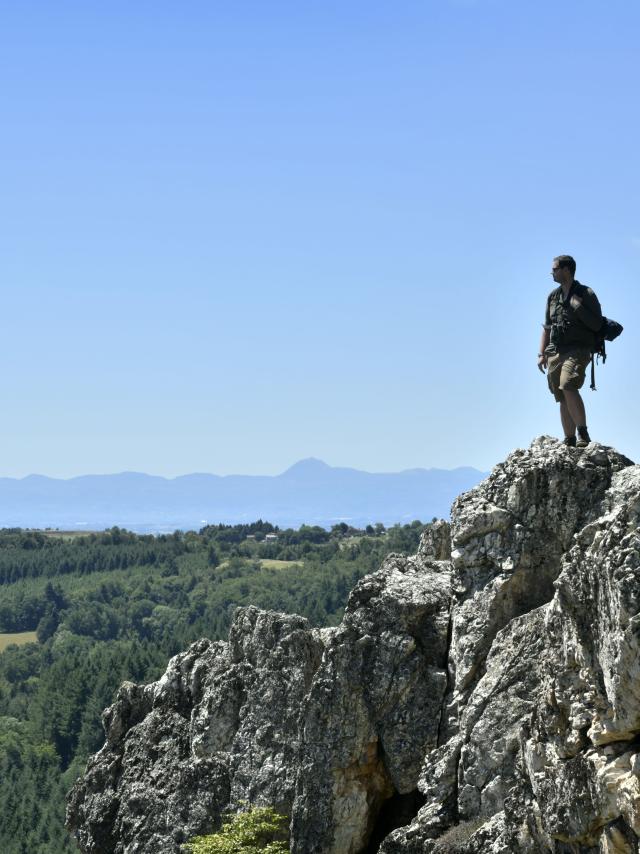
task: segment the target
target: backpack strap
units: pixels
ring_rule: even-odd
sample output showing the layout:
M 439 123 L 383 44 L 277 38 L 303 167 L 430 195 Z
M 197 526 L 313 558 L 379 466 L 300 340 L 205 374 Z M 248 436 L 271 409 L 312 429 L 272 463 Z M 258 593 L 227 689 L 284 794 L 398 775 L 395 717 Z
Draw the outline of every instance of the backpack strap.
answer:
M 596 349 L 591 354 L 591 380 L 590 389 L 594 391 L 596 390 L 595 379 L 595 361 L 601 357 L 603 364 L 605 363 L 607 358 L 605 340 L 601 339 L 596 342 Z

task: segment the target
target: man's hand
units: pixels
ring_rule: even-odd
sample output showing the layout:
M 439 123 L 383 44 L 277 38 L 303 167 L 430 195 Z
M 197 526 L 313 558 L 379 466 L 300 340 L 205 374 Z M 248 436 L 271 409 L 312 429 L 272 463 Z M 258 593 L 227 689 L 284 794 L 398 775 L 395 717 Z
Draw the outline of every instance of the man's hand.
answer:
M 582 301 L 579 297 L 574 294 L 572 296 L 570 300 L 570 305 L 574 310 L 578 310 L 582 305 Z
M 547 366 L 547 359 L 548 357 L 544 354 L 540 354 L 538 357 L 538 367 L 541 372 L 544 373 Z

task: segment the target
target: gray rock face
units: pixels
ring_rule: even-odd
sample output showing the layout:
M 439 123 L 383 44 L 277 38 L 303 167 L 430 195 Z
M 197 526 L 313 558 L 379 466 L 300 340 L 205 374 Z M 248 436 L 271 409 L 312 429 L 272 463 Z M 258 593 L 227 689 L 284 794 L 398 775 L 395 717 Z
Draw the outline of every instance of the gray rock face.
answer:
M 437 744 L 441 708 L 447 685 L 446 667 L 449 614 L 449 574 L 442 568 L 414 559 L 390 558 L 381 571 L 363 579 L 351 593 L 341 627 L 331 634 L 301 713 L 301 752 L 293 813 L 291 850 L 300 854 L 331 852 L 357 853 L 366 847 L 382 802 L 396 794 L 405 795 L 415 791 L 424 754 Z
M 363 579 L 351 593 L 342 624 L 336 629 L 311 629 L 304 619 L 246 608 L 238 611 L 227 643 L 200 641 L 172 660 L 160 682 L 142 687 L 125 684 L 104 719 L 107 740 L 69 796 L 68 823 L 84 852 L 177 852 L 188 837 L 216 828 L 222 814 L 248 803 L 273 806 L 291 816 L 291 851 L 295 854 L 417 854 L 421 852 L 557 852 L 623 854 L 640 849 L 640 467 L 608 448 L 593 443 L 585 450 L 567 449 L 555 440 L 540 438 L 526 451 L 516 451 L 481 484 L 455 502 L 450 525 L 441 521 L 427 530 L 416 557 L 390 556 L 379 571 Z
M 443 744 L 426 756 L 419 786 L 427 801 L 411 824 L 389 835 L 382 847 L 383 852 L 444 851 L 485 852 L 630 852 L 638 850 L 639 771 L 640 731 L 639 665 L 640 581 L 638 518 L 640 503 L 640 468 L 609 449 L 593 444 L 584 451 L 565 449 L 552 440 L 540 439 L 526 452 L 517 451 L 482 484 L 456 501 L 452 512 L 453 626 L 449 657 L 453 688 L 446 702 L 446 730 Z
M 83 852 L 109 853 L 178 852 L 183 841 L 218 826 L 221 814 L 244 803 L 273 806 L 294 818 L 293 850 L 300 852 L 358 852 L 366 845 L 382 803 L 395 794 L 414 793 L 425 753 L 436 745 L 442 700 L 445 695 L 450 588 L 448 565 L 424 559 L 391 556 L 380 571 L 363 579 L 351 593 L 341 627 L 314 631 L 303 618 L 244 608 L 237 611 L 227 644 L 201 641 L 171 661 L 161 681 L 144 687 L 123 684 L 114 705 L 104 715 L 107 743 L 91 760 L 84 777 L 71 792 L 67 820 Z

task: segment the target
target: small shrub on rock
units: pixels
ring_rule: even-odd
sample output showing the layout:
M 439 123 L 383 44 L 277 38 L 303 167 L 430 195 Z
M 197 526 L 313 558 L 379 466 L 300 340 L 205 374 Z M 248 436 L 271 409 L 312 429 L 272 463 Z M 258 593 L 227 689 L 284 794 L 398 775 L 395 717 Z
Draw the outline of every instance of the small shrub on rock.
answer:
M 288 833 L 288 818 L 277 813 L 271 808 L 253 808 L 248 811 L 237 814 L 225 822 L 220 831 L 211 835 L 195 837 L 182 847 L 185 854 L 288 854 L 289 846 L 286 841 Z

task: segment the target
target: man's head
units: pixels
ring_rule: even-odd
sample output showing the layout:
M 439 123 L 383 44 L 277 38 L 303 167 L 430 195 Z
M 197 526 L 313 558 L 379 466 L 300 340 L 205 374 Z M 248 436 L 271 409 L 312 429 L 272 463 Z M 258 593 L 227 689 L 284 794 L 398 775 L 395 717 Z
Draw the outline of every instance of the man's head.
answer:
M 566 255 L 560 255 L 553 259 L 551 271 L 554 281 L 563 284 L 571 284 L 574 278 L 576 269 L 576 263 L 572 256 Z

